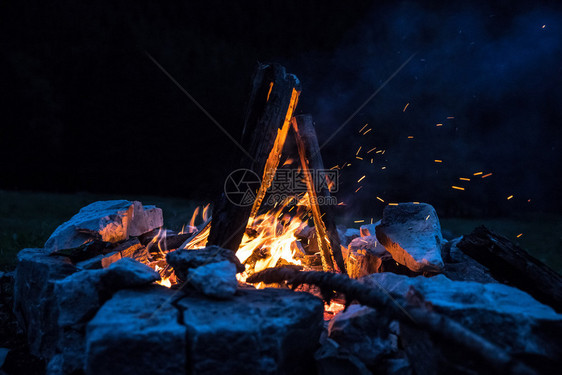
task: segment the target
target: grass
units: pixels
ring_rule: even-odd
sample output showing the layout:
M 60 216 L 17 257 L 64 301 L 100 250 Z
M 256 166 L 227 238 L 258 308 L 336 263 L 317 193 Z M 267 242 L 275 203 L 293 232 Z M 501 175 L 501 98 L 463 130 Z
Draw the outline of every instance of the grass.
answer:
M 123 196 L 82 193 L 78 194 L 66 194 L 0 191 L 0 271 L 12 270 L 16 264 L 16 255 L 19 250 L 28 247 L 42 247 L 47 239 L 57 226 L 63 223 L 89 203 L 100 200 L 119 199 L 137 200 L 147 205 L 153 204 L 163 209 L 165 226 L 176 231 L 189 221 L 196 206 L 208 203 L 198 202 L 183 199 L 148 196 Z M 458 218 L 441 218 L 442 229 L 454 237 L 470 233 L 476 226 L 483 225 L 507 237 L 558 272 L 562 272 L 562 215 L 535 214 L 525 218 L 468 219 Z M 520 233 L 524 233 L 520 238 L 515 237 Z

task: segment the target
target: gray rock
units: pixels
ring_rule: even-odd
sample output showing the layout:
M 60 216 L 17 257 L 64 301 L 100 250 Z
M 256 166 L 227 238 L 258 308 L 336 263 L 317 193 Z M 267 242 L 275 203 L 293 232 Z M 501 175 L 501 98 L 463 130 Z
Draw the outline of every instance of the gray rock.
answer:
M 345 349 L 342 349 L 338 343 L 330 339 L 322 340 L 321 346 L 315 354 L 315 359 L 317 363 L 318 371 L 318 375 L 338 375 L 342 374 L 351 375 L 371 375 L 373 374 L 361 360 L 352 353 Z
M 8 354 L 10 351 L 10 349 L 8 348 L 0 348 L 0 368 L 2 367 Z
M 224 261 L 228 261 L 232 263 L 236 266 L 237 272 L 243 272 L 245 268 L 232 251 L 215 246 L 211 246 L 201 249 L 181 249 L 167 253 L 166 258 L 169 265 L 173 267 L 177 277 L 183 281 L 187 280 L 190 270 L 211 263 L 216 263 Z
M 50 256 L 41 249 L 24 249 L 17 254 L 18 262 L 16 270 L 14 285 L 14 312 L 20 325 L 26 332 L 31 353 L 41 358 L 49 358 L 54 355 L 59 331 L 57 323 L 58 317 L 57 301 L 53 292 L 56 280 L 62 279 L 76 272 L 76 268 L 67 257 Z
M 348 247 L 347 251 L 343 250 L 342 251 L 346 265 L 346 269 L 350 277 L 357 278 L 367 275 L 371 273 L 382 272 L 383 261 L 387 261 L 392 260 L 392 256 L 388 253 L 384 247 L 378 243 L 376 237 L 372 236 L 367 236 L 365 237 L 358 237 L 352 240 Z
M 231 261 L 223 261 L 216 263 L 212 263 L 198 267 L 190 271 L 188 277 L 188 282 L 198 290 L 207 296 L 218 298 L 228 298 L 233 296 L 237 289 L 238 283 L 236 276 L 237 272 L 236 267 Z
M 485 284 L 467 281 L 452 281 L 442 275 L 429 278 L 419 276 L 414 278 L 388 273 L 380 273 L 363 277 L 361 281 L 376 288 L 381 287 L 392 293 L 396 293 L 405 296 L 412 285 L 435 310 L 448 316 L 478 334 L 503 347 L 509 348 L 514 352 L 547 357 L 553 359 L 562 358 L 562 344 L 559 339 L 562 332 L 562 315 L 558 314 L 550 307 L 542 304 L 523 291 L 509 286 L 497 283 Z
M 122 258 L 122 259 L 110 265 L 105 271 L 102 280 L 106 288 L 116 290 L 124 288 L 130 288 L 148 284 L 160 280 L 160 276 L 158 273 L 148 266 L 130 258 Z
M 184 374 L 192 364 L 187 362 L 186 328 L 180 323 L 179 310 L 172 305 L 176 292 L 167 288 L 155 285 L 133 290 L 123 290 L 118 292 L 108 301 L 102 307 L 88 324 L 86 331 L 86 356 L 85 373 L 90 375 L 105 374 L 137 375 L 142 374 Z
M 383 357 L 387 357 L 393 353 L 398 351 L 396 336 L 390 334 L 388 328 L 382 325 L 384 321 L 377 315 L 376 310 L 365 306 L 357 305 L 351 305 L 345 310 L 336 315 L 330 322 L 328 328 L 328 332 L 329 338 L 337 342 L 340 347 L 353 354 L 369 367 L 373 366 L 379 362 Z
M 53 358 L 49 366 L 53 368 L 53 373 L 59 370 L 66 374 L 83 368 L 85 359 L 85 326 L 93 318 L 104 302 L 110 298 L 112 294 L 121 289 L 147 285 L 157 280 L 161 277 L 149 267 L 129 258 L 123 258 L 106 269 L 92 270 L 87 270 L 75 273 L 61 280 L 55 281 L 54 295 L 58 303 L 58 318 L 57 325 L 59 329 L 57 344 L 57 358 Z
M 433 207 L 428 204 L 401 203 L 396 206 L 388 206 L 384 209 L 381 224 L 376 227 L 376 236 L 379 241 L 399 264 L 404 265 L 414 272 L 440 272 L 444 266 L 441 256 L 441 245 L 443 240 L 437 215 Z
M 59 327 L 79 328 L 79 326 L 84 324 L 92 318 L 101 305 L 103 299 L 102 282 L 102 278 L 106 271 L 104 270 L 88 270 L 75 273 L 61 280 L 55 281 L 54 294 L 57 299 L 59 313 L 57 322 Z
M 75 273 L 63 279 L 55 281 L 54 293 L 58 302 L 58 323 L 59 327 L 77 328 L 91 319 L 103 302 L 111 296 L 117 290 L 150 284 L 160 279 L 159 274 L 147 266 L 129 258 L 123 258 L 105 269 L 93 270 L 87 270 Z
M 367 224 L 360 226 L 360 233 L 361 237 L 374 236 L 376 235 L 376 229 L 375 231 L 376 226 L 380 224 L 382 220 L 380 220 L 376 222 L 371 224 Z
M 183 312 L 183 322 L 187 326 L 189 345 L 188 357 L 191 361 L 190 367 L 193 374 L 241 374 L 245 373 L 268 374 L 307 374 L 314 373 L 314 364 L 313 355 L 317 346 L 323 323 L 323 304 L 321 300 L 307 293 L 299 293 L 288 290 L 267 288 L 258 290 L 254 289 L 239 290 L 235 298 L 227 300 L 206 300 L 196 296 L 185 296 L 177 304 Z
M 492 283 L 497 282 L 491 275 L 489 269 L 479 263 L 471 257 L 463 253 L 456 245 L 463 238 L 461 237 L 450 241 L 443 245 L 442 250 L 442 254 L 445 264 L 443 271 L 443 274 L 449 279 L 457 281 L 474 281 L 484 283 Z
M 351 228 L 346 228 L 342 226 L 341 226 L 337 228 L 337 229 L 340 239 L 341 245 L 347 247 L 351 241 L 355 238 L 360 237 L 360 231 L 359 229 Z
M 132 202 L 124 200 L 116 200 L 112 201 L 103 201 L 95 202 L 81 209 L 79 213 L 74 216 L 68 221 L 57 228 L 47 241 L 45 247 L 50 253 L 58 250 L 76 248 L 93 240 L 99 240 L 107 242 L 116 242 L 124 240 L 130 236 L 137 236 L 163 225 L 162 210 L 153 206 L 143 207 L 140 202 Z

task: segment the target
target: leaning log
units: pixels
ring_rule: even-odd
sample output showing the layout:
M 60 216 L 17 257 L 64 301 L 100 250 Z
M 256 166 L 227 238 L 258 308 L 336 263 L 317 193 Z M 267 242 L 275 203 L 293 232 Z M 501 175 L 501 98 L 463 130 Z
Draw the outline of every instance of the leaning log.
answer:
M 470 234 L 464 236 L 456 246 L 465 253 L 489 269 L 492 276 L 496 279 L 516 287 L 528 293 L 541 302 L 551 306 L 558 312 L 562 312 L 562 276 L 537 259 L 532 256 L 506 238 L 491 231 L 484 226 L 479 226 Z
M 293 118 L 292 123 L 293 129 L 296 134 L 296 140 L 300 161 L 305 179 L 313 219 L 316 230 L 316 237 L 322 258 L 323 267 L 325 271 L 337 271 L 342 273 L 346 273 L 344 260 L 342 255 L 339 237 L 333 217 L 332 206 L 328 204 L 330 196 L 329 184 L 324 181 L 318 181 L 318 179 L 323 179 L 325 171 L 316 134 L 311 115 L 301 115 Z
M 253 79 L 252 89 L 246 111 L 241 145 L 245 152 L 240 163 L 239 168 L 251 170 L 258 176 L 262 178 L 261 189 L 251 192 L 256 196 L 252 205 L 238 204 L 232 201 L 223 193 L 219 200 L 214 204 L 212 215 L 213 219 L 208 239 L 207 246 L 216 245 L 236 252 L 243 238 L 244 231 L 250 218 L 255 215 L 275 174 L 292 115 L 297 103 L 300 90 L 300 83 L 296 76 L 286 73 L 285 68 L 276 64 L 259 64 Z

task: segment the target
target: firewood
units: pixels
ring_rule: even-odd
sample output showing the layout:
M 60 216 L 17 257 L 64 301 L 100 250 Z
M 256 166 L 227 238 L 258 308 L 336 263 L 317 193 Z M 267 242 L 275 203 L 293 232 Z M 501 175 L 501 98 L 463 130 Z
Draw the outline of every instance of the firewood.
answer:
M 498 373 L 521 374 L 532 374 L 536 372 L 514 357 L 507 351 L 447 317 L 432 310 L 423 301 L 419 301 L 414 298 L 407 300 L 401 295 L 394 293 L 390 293 L 370 287 L 350 278 L 346 275 L 327 272 L 304 272 L 289 268 L 270 268 L 252 275 L 247 279 L 247 283 L 254 283 L 263 282 L 267 284 L 275 283 L 280 284 L 285 283 L 295 288 L 303 284 L 311 284 L 319 287 L 323 295 L 328 301 L 338 292 L 345 295 L 346 305 L 355 300 L 363 305 L 375 308 L 380 315 L 390 320 L 398 320 L 404 324 L 428 331 L 431 335 L 449 342 L 471 352 L 489 365 L 492 370 Z
M 562 276 L 540 261 L 529 254 L 506 238 L 491 231 L 484 226 L 478 226 L 471 234 L 463 236 L 457 247 L 481 264 L 487 267 L 494 278 L 516 287 L 528 293 L 541 302 L 551 306 L 558 312 L 562 312 Z
M 234 204 L 223 194 L 213 207 L 213 221 L 206 246 L 217 245 L 237 252 L 250 217 L 255 216 L 267 189 L 276 171 L 286 135 L 290 126 L 290 120 L 297 103 L 300 90 L 300 83 L 296 76 L 286 73 L 284 67 L 276 64 L 260 64 L 255 72 L 252 89 L 247 107 L 241 146 L 248 152 L 242 158 L 239 168 L 244 168 L 252 171 L 262 178 L 261 188 L 256 192 L 256 197 L 253 206 L 248 205 L 244 206 Z
M 322 258 L 324 270 L 329 271 L 337 270 L 342 273 L 346 272 L 344 260 L 341 252 L 339 236 L 333 218 L 332 207 L 327 204 L 319 204 L 319 198 L 324 198 L 324 202 L 330 197 L 330 193 L 329 189 L 324 189 L 317 191 L 312 174 L 315 171 L 324 171 L 324 167 L 316 134 L 311 115 L 301 115 L 295 117 L 292 122 L 293 128 L 296 134 L 296 139 L 299 156 L 305 177 L 314 223 L 316 230 L 316 237 Z

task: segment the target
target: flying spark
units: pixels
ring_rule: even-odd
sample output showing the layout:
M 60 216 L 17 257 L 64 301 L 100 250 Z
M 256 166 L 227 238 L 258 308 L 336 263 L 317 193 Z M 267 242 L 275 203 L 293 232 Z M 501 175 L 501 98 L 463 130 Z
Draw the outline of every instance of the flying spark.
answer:
M 404 108 L 403 111 L 404 113 L 408 107 L 410 103 L 407 103 Z
M 456 186 L 452 186 L 453 189 L 460 190 L 465 190 L 465 188 Z

